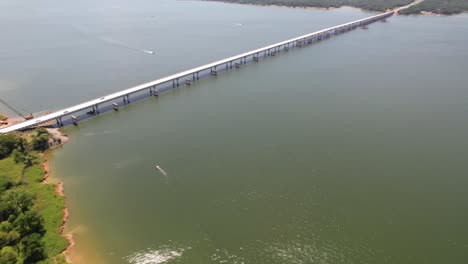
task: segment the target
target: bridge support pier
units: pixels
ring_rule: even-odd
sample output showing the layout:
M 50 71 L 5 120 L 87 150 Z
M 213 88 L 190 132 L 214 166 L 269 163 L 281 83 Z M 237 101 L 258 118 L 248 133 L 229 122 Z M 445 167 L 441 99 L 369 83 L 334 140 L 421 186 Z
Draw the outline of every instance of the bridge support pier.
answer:
M 59 127 L 63 127 L 63 124 L 62 119 L 63 118 L 59 117 L 57 119 L 56 117 L 56 122 L 58 126 Z
M 77 126 L 78 124 L 77 117 L 76 117 L 72 115 L 71 117 L 73 125 Z
M 129 96 L 130 95 L 125 95 L 124 94 L 123 99 L 124 104 L 126 104 L 130 103 Z
M 116 103 L 112 103 L 113 107 L 114 112 L 115 111 L 119 111 L 118 110 L 119 105 Z
M 215 66 L 211 68 L 210 71 L 211 71 L 210 74 L 216 76 L 217 74 L 217 66 Z
M 156 87 L 156 85 L 154 85 L 150 87 L 149 90 L 150 95 L 152 95 L 153 94 Z
M 153 96 L 158 97 L 159 95 L 159 90 L 156 89 L 155 91 L 154 89 Z

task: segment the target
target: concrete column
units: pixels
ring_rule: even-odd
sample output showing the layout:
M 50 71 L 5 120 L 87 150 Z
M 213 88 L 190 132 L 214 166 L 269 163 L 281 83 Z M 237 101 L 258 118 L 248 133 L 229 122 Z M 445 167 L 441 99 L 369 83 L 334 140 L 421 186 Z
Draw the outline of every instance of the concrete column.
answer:
M 62 119 L 63 118 L 59 117 L 57 119 L 56 117 L 56 122 L 58 126 L 59 127 L 63 127 L 63 124 Z
M 116 103 L 112 103 L 114 111 L 118 111 L 118 106 L 120 106 Z
M 71 117 L 73 125 L 77 126 L 78 124 L 77 117 L 76 117 L 72 115 L 71 116 Z

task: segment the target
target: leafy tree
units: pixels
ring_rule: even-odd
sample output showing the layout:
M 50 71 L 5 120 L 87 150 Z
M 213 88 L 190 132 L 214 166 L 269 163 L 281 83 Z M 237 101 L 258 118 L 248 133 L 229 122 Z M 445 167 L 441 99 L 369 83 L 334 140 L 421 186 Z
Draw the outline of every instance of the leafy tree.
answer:
M 24 213 L 22 213 L 15 219 L 13 223 L 15 227 L 15 231 L 16 229 L 22 237 L 27 235 L 29 234 L 36 233 L 43 234 L 44 232 L 44 222 L 43 218 L 38 215 L 35 211 L 28 211 Z
M 7 175 L 4 174 L 0 174 L 0 195 L 5 191 L 8 189 L 10 189 L 14 184 Z
M 40 127 L 36 129 L 36 132 L 37 136 L 44 135 L 42 134 L 49 135 L 49 133 L 45 128 L 41 127 Z
M 17 263 L 18 255 L 18 254 L 13 247 L 7 246 L 5 247 L 3 247 L 0 252 L 0 263 L 3 264 L 13 264 Z
M 13 150 L 18 148 L 19 149 L 23 150 L 24 148 L 24 144 L 25 140 L 13 134 L 1 134 L 0 137 L 0 159 L 2 159 L 8 156 Z
M 31 166 L 33 163 L 34 159 L 31 155 L 27 154 L 24 153 L 17 149 L 14 149 L 11 154 L 13 157 L 15 162 L 18 163 L 23 163 L 28 166 Z
M 20 214 L 25 212 L 31 208 L 34 202 L 34 196 L 31 194 L 23 190 L 14 188 L 16 189 L 11 189 L 4 192 L 0 197 L 0 221 L 3 220 L 14 218 Z
M 5 221 L 0 224 L 0 248 L 4 246 L 11 246 L 17 244 L 20 239 L 21 238 L 19 233 L 15 230 L 13 224 L 7 221 Z
M 48 134 L 41 134 L 33 138 L 33 139 L 31 143 L 33 149 L 39 151 L 43 151 L 49 148 L 49 142 L 48 144 L 49 136 Z
M 46 256 L 44 248 L 44 244 L 41 239 L 41 235 L 37 233 L 34 233 L 24 238 L 20 241 L 19 246 L 20 256 L 23 260 L 23 264 L 29 264 L 36 263 L 41 260 L 45 259 Z
M 16 163 L 20 163 L 24 161 L 24 156 L 25 156 L 22 152 L 17 149 L 16 149 L 12 151 L 11 155 L 12 155 L 14 160 Z

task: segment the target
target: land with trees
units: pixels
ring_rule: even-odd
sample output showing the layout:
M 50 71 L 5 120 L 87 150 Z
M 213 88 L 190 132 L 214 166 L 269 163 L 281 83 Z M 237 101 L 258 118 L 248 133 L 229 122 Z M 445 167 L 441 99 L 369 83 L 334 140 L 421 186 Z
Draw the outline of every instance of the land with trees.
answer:
M 448 15 L 457 14 L 468 11 L 468 0 L 425 0 L 420 3 L 416 5 L 410 7 L 399 12 L 401 14 L 420 14 L 426 12 L 437 14 L 441 14 Z
M 383 11 L 407 5 L 415 1 L 413 0 L 206 0 L 209 1 L 214 1 L 232 3 L 262 5 L 274 5 L 292 7 L 307 7 L 330 8 L 336 8 L 344 6 L 350 6 L 372 11 Z M 468 0 L 425 0 L 420 3 L 399 12 L 401 14 L 420 14 L 424 12 L 427 12 L 439 14 L 456 14 L 468 11 Z
M 43 167 L 44 153 L 54 141 L 46 129 L 40 128 L 29 132 L 0 135 L 0 264 L 55 263 L 67 263 L 65 256 L 61 253 L 68 247 L 68 242 L 61 234 L 65 207 L 64 198 L 57 193 L 53 184 L 44 184 L 45 171 Z

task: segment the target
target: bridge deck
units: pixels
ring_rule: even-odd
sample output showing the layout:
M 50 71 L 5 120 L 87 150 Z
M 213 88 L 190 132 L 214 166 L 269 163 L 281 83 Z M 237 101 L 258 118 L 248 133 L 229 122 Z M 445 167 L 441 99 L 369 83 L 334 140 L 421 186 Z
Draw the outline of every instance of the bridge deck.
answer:
M 393 11 L 385 13 L 358 20 L 332 27 L 273 44 L 227 58 L 181 72 L 156 80 L 113 93 L 108 95 L 66 108 L 46 115 L 22 122 L 6 127 L 0 129 L 0 133 L 5 133 L 13 131 L 20 130 L 45 122 L 73 114 L 77 112 L 92 108 L 92 107 L 121 98 L 124 96 L 132 94 L 162 84 L 203 71 L 221 65 L 252 56 L 262 52 L 268 51 L 272 49 L 300 41 L 303 41 L 309 38 L 319 36 L 323 34 L 334 34 L 336 30 L 344 29 L 351 26 L 355 27 L 364 24 L 368 24 L 393 15 Z

